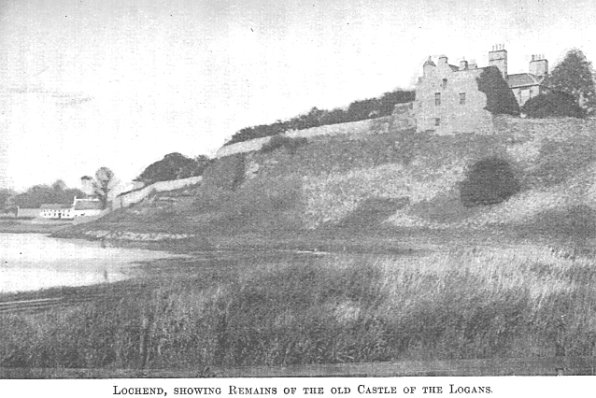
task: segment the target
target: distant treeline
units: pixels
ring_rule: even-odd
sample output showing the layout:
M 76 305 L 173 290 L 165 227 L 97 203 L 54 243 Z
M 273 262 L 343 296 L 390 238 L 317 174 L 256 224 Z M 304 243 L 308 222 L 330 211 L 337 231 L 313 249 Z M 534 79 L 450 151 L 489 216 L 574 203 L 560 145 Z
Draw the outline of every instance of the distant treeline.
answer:
M 371 118 L 390 115 L 393 111 L 395 104 L 411 102 L 415 100 L 415 92 L 407 90 L 397 90 L 386 93 L 378 98 L 373 98 L 352 102 L 346 109 L 338 108 L 329 111 L 313 108 L 308 113 L 297 116 L 286 121 L 277 121 L 271 124 L 250 127 L 244 128 L 235 133 L 225 145 L 228 145 L 257 138 L 271 136 L 291 130 L 299 130 L 326 125 L 357 121 Z
M 18 193 L 8 190 L 0 190 L 0 209 L 19 207 L 24 208 L 38 208 L 43 204 L 60 204 L 67 205 L 72 204 L 75 197 L 83 198 L 85 195 L 81 190 L 74 188 L 68 188 L 62 180 L 58 180 L 51 185 L 36 185 L 31 187 L 24 192 Z

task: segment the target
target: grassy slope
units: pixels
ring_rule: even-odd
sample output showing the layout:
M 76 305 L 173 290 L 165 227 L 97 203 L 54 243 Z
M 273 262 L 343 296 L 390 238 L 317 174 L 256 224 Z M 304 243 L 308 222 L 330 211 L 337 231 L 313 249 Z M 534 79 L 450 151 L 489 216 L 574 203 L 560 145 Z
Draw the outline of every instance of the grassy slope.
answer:
M 567 232 L 583 222 L 589 230 L 591 210 L 595 208 L 596 187 L 594 183 L 596 143 L 596 120 L 559 119 L 538 121 L 502 117 L 497 120 L 498 134 L 491 136 L 470 135 L 440 136 L 415 133 L 411 130 L 401 130 L 384 120 L 373 134 L 314 138 L 294 152 L 281 148 L 266 154 L 257 153 L 220 159 L 208 170 L 203 187 L 188 192 L 174 204 L 158 201 L 149 201 L 129 209 L 116 212 L 95 224 L 80 227 L 79 231 L 94 228 L 146 231 L 192 232 L 197 234 L 226 235 L 247 231 L 258 232 L 310 230 L 322 227 L 365 224 L 368 229 L 387 227 L 450 229 L 500 227 L 530 228 L 536 231 L 557 228 Z M 491 156 L 498 156 L 511 164 L 522 186 L 522 191 L 502 204 L 470 209 L 461 206 L 458 186 L 472 163 Z M 560 224 L 565 215 L 583 219 Z M 583 224 L 578 232 L 586 232 Z
M 171 276 L 110 304 L 99 302 L 38 315 L 3 315 L 0 333 L 0 357 L 4 366 L 139 367 L 202 369 L 207 366 L 267 365 L 415 359 L 505 358 L 559 356 L 593 356 L 595 343 L 596 307 L 593 238 L 596 190 L 594 177 L 595 121 L 540 121 L 500 119 L 496 136 L 436 136 L 415 134 L 411 131 L 383 130 L 374 135 L 313 139 L 294 153 L 284 150 L 221 160 L 207 174 L 204 186 L 176 194 L 176 204 L 153 200 L 113 214 L 95 224 L 77 227 L 79 232 L 93 228 L 192 232 L 215 242 L 239 242 L 260 247 L 289 246 L 297 242 L 319 248 L 383 243 L 384 247 L 400 247 L 412 228 L 423 231 L 423 240 L 432 235 L 441 246 L 428 255 L 366 255 L 346 253 L 309 259 L 288 257 L 268 260 L 250 256 L 232 265 L 184 264 L 188 273 L 178 277 Z M 472 162 L 496 155 L 510 161 L 523 187 L 521 192 L 502 204 L 466 210 L 459 204 L 457 185 Z M 521 241 L 488 245 L 483 239 L 501 228 L 514 228 L 529 237 L 558 231 L 580 245 L 569 250 L 550 250 L 547 245 Z M 191 241 L 186 249 L 199 246 Z

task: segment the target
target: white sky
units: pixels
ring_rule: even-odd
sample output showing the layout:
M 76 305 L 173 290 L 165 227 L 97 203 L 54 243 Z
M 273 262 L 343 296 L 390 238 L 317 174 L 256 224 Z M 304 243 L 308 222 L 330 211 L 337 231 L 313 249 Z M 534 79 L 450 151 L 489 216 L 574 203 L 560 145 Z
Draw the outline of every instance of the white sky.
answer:
M 553 67 L 572 46 L 582 49 L 589 59 L 596 61 L 596 7 L 592 1 L 519 0 L 457 0 L 449 1 L 427 0 L 298 0 L 180 1 L 84 0 L 12 1 L 0 0 L 0 185 L 22 189 L 37 183 L 50 183 L 61 177 L 70 186 L 78 186 L 81 175 L 92 174 L 101 166 L 108 166 L 125 182 L 137 176 L 148 164 L 175 150 L 188 156 L 211 155 L 239 128 L 284 119 L 315 107 L 328 108 L 346 105 L 354 100 L 375 96 L 399 87 L 412 87 L 426 57 L 445 53 L 453 64 L 463 57 L 476 60 L 480 66 L 487 65 L 487 52 L 493 44 L 504 43 L 509 53 L 509 73 L 526 72 L 531 54 L 544 53 Z

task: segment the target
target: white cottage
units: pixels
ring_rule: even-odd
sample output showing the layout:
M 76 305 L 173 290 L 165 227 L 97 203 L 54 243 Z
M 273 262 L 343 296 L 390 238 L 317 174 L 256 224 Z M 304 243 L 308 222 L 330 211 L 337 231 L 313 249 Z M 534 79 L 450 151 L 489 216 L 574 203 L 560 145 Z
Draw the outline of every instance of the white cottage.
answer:
M 72 207 L 73 214 L 73 218 L 78 217 L 84 217 L 97 216 L 101 214 L 103 210 L 103 206 L 102 202 L 98 199 L 92 198 L 87 198 L 80 199 L 75 197 Z
M 71 220 L 74 218 L 72 206 L 71 205 L 57 204 L 42 204 L 40 208 L 40 212 L 39 214 L 41 218 L 50 219 L 58 219 Z

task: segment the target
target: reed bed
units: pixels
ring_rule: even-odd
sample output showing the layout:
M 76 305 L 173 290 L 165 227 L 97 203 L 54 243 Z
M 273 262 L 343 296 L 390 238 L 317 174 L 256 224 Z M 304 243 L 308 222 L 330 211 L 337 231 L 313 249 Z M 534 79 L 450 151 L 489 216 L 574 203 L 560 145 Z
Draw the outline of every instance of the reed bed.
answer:
M 426 256 L 350 255 L 332 255 L 308 258 L 251 259 L 228 266 L 191 268 L 185 276 L 160 280 L 109 301 L 98 301 L 67 309 L 56 309 L 36 315 L 16 314 L 0 315 L 0 367 L 128 368 L 207 369 L 211 367 L 308 364 L 398 360 L 513 358 L 593 355 L 596 338 L 596 274 L 593 258 L 563 258 L 543 247 L 533 246 L 498 247 L 457 247 Z

